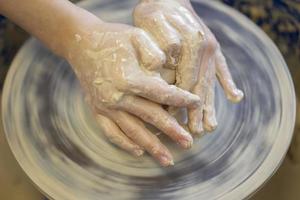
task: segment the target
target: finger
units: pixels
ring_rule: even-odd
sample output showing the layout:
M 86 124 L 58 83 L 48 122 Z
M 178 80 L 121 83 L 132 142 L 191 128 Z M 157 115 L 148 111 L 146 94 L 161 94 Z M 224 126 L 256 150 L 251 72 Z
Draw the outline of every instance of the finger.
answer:
M 164 166 L 174 165 L 173 159 L 171 154 L 167 148 L 159 141 L 159 139 L 146 128 L 145 127 L 142 121 L 132 115 L 129 114 L 125 112 L 119 111 L 112 111 L 109 115 L 118 125 L 127 136 L 133 141 L 137 144 L 144 148 L 144 149 Z
M 215 58 L 215 56 L 211 57 L 211 50 L 209 49 L 205 49 L 203 56 L 200 63 L 200 70 L 198 83 L 196 85 L 193 90 L 193 93 L 199 96 L 202 101 L 199 107 L 197 108 L 190 108 L 188 111 L 189 121 L 188 125 L 192 133 L 200 135 L 202 135 L 204 130 L 203 127 L 203 118 L 205 102 L 207 98 L 208 91 L 211 86 L 209 80 L 210 74 L 212 73 L 211 70 L 215 67 L 212 62 Z
M 203 135 L 204 130 L 203 127 L 203 119 L 204 103 L 203 103 L 197 108 L 189 108 L 188 111 L 188 124 L 189 130 L 190 130 L 192 134 L 199 135 Z
M 193 140 L 189 133 L 182 128 L 178 123 L 175 118 L 168 114 L 168 112 L 164 110 L 161 106 L 157 104 L 139 97 L 130 96 L 126 96 L 118 103 L 118 108 L 133 114 L 156 127 L 159 129 L 184 148 L 189 148 L 192 146 Z
M 166 58 L 164 53 L 163 52 L 155 42 L 149 37 L 147 33 L 139 29 L 135 32 L 132 37 L 132 41 L 138 55 L 140 62 L 140 64 L 149 70 L 154 70 L 162 67 L 166 61 Z
M 181 88 L 185 90 L 190 91 L 198 81 L 199 68 L 199 64 L 201 57 L 203 49 L 203 43 L 204 39 L 203 34 L 200 30 L 200 26 L 196 27 L 189 22 L 180 14 L 177 15 L 168 15 L 166 16 L 168 20 L 176 30 L 180 33 L 182 40 L 182 46 L 180 60 L 177 68 L 176 75 L 176 85 Z
M 98 123 L 102 129 L 103 130 L 103 134 L 114 144 L 128 152 L 136 156 L 140 156 L 143 155 L 144 151 L 143 148 L 136 144 L 126 136 L 112 120 L 102 115 L 96 115 L 96 119 Z
M 244 93 L 236 87 L 230 72 L 227 65 L 226 60 L 220 49 L 218 49 L 216 53 L 217 58 L 216 61 L 217 77 L 223 88 L 226 96 L 231 102 L 235 102 L 235 103 L 239 102 L 243 99 L 244 95 Z
M 203 45 L 201 54 L 202 54 L 199 64 L 200 71 L 198 75 L 198 81 L 194 88 L 192 89 L 193 93 L 198 95 L 202 101 L 202 104 L 196 109 L 190 109 L 189 112 L 189 127 L 192 133 L 202 135 L 204 130 L 203 129 L 203 122 L 204 118 L 203 114 L 205 106 L 205 101 L 206 101 L 209 89 L 214 86 L 209 84 L 209 77 L 213 77 L 215 75 L 209 75 L 214 73 L 210 70 L 215 70 L 215 64 L 210 63 L 215 60 L 215 53 L 217 45 L 217 43 L 213 35 L 208 33 L 207 28 L 203 28 L 205 35 L 206 33 L 205 39 L 202 45 Z
M 216 114 L 214 103 L 214 95 L 215 97 L 214 91 L 209 91 L 208 94 L 207 100 L 207 104 L 205 106 L 204 112 L 203 116 L 204 116 L 203 120 L 204 130 L 211 132 L 215 130 L 218 124 L 217 125 Z
M 204 109 L 203 118 L 203 122 L 204 128 L 205 130 L 210 132 L 214 130 L 217 126 L 217 122 L 215 114 L 216 113 L 215 110 L 214 100 L 215 94 L 215 70 L 215 58 L 213 58 L 211 63 L 209 67 L 207 83 L 209 87 L 208 88 L 206 96 Z
M 138 145 L 133 142 L 127 137 L 124 134 L 113 121 L 103 115 L 99 114 L 100 113 L 106 114 L 111 112 L 110 111 L 110 110 L 106 108 L 99 109 L 92 105 L 91 99 L 89 95 L 86 95 L 85 98 L 86 103 L 90 106 L 92 113 L 94 114 L 97 121 L 103 131 L 103 133 L 112 143 L 130 153 L 136 156 L 141 156 L 144 152 L 144 150 Z
M 131 92 L 136 95 L 146 98 L 161 104 L 170 105 L 178 107 L 190 107 L 197 106 L 200 100 L 199 97 L 187 91 L 181 89 L 173 85 L 169 85 L 163 80 L 159 77 L 144 75 L 140 75 L 139 77 L 135 76 L 128 79 L 128 86 L 126 90 Z
M 167 57 L 167 61 L 165 67 L 172 68 L 174 69 L 178 62 L 180 55 L 180 51 L 181 47 L 180 42 L 180 36 L 176 30 L 169 24 L 163 14 L 159 12 L 155 12 L 150 15 L 146 15 L 145 17 L 140 17 L 140 15 L 135 15 L 138 17 L 134 17 L 134 22 L 135 26 L 142 28 L 142 29 L 151 34 L 151 35 L 156 41 L 159 45 L 160 47 L 165 53 Z

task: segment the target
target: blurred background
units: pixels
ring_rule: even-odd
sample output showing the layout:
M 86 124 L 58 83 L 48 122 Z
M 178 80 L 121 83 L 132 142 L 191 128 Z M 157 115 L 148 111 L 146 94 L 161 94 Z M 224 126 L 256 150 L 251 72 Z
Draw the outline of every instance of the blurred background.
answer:
M 222 2 L 240 11 L 264 30 L 277 45 L 284 57 L 288 66 L 294 82 L 297 98 L 297 116 L 294 137 L 288 153 L 282 165 L 276 173 L 261 190 L 254 195 L 251 200 L 300 200 L 300 191 L 299 187 L 300 183 L 300 109 L 299 105 L 300 101 L 300 0 L 223 0 Z M 17 163 L 12 154 L 4 136 L 2 124 L 0 122 L 0 200 L 47 200 L 34 186 Z M 11 62 L 18 50 L 29 36 L 28 34 L 5 18 L 0 16 L 0 96 L 1 94 L 4 81 Z

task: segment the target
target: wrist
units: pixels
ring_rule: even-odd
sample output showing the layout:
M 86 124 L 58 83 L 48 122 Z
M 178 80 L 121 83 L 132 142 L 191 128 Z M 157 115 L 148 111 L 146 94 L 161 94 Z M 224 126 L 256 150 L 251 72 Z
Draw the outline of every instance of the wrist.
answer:
M 85 10 L 81 8 L 77 7 L 76 16 L 70 19 L 68 26 L 64 28 L 64 32 L 65 32 L 60 38 L 61 43 L 62 45 L 61 47 L 62 51 L 60 55 L 66 59 L 69 60 L 71 56 L 80 50 L 83 49 L 89 45 L 90 45 L 90 39 L 91 33 L 92 33 L 98 29 L 103 26 L 104 22 L 94 15 Z

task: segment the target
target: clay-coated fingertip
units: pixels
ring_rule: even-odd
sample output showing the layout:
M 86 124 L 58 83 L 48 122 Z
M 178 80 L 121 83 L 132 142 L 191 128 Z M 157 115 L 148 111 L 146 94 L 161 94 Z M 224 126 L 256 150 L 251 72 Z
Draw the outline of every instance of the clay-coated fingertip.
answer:
M 174 162 L 175 161 L 171 160 L 169 166 L 174 166 Z
M 211 132 L 215 130 L 217 127 L 217 123 L 215 122 L 211 123 L 208 124 L 206 123 L 205 122 L 204 127 L 205 131 Z
M 204 129 L 205 131 L 210 132 L 214 131 L 216 129 L 218 125 L 215 115 L 206 115 L 205 114 L 203 123 Z
M 186 149 L 187 149 L 191 148 L 193 144 L 193 140 L 182 140 L 179 142 L 182 147 Z
M 172 159 L 168 157 L 163 155 L 164 156 L 160 156 L 159 159 L 160 164 L 165 167 L 169 166 L 174 165 L 174 163 L 173 159 Z
M 227 97 L 230 101 L 234 103 L 238 103 L 244 98 L 244 94 L 241 90 L 237 89 L 233 92 L 233 93 L 227 96 Z
M 191 125 L 189 125 L 189 128 L 191 132 L 193 135 L 194 136 L 195 136 L 199 137 L 204 135 L 204 130 L 202 124 L 202 122 L 197 124 Z
M 205 132 L 203 128 L 198 130 L 197 130 L 192 133 L 197 137 L 201 137 L 205 135 Z

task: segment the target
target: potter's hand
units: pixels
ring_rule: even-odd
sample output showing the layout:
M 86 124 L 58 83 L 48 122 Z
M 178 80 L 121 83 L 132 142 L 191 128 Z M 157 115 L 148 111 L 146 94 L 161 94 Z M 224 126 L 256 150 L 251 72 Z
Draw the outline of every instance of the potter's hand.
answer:
M 105 133 L 111 141 L 124 149 L 129 151 L 137 155 L 142 154 L 143 148 L 147 151 L 154 157 L 159 160 L 162 165 L 168 165 L 172 164 L 172 156 L 164 145 L 160 143 L 157 137 L 148 131 L 144 126 L 141 120 L 150 123 L 159 129 L 184 148 L 189 148 L 192 143 L 192 137 L 178 124 L 176 120 L 163 109 L 159 104 L 178 106 L 185 106 L 192 107 L 199 102 L 199 97 L 176 87 L 168 84 L 155 72 L 149 71 L 161 67 L 165 61 L 164 53 L 158 47 L 143 30 L 124 25 L 118 24 L 102 23 L 91 32 L 74 35 L 74 42 L 67 58 L 76 73 L 94 111 L 98 114 L 97 117 Z
M 178 143 L 184 147 L 191 147 L 192 137 L 157 103 L 176 106 L 191 106 L 199 101 L 199 97 L 188 92 L 169 85 L 156 74 L 148 71 L 161 67 L 165 60 L 164 55 L 143 30 L 123 25 L 103 23 L 98 17 L 66 0 L 53 0 L 49 1 L 41 0 L 0 0 L 0 13 L 6 16 L 39 39 L 56 54 L 65 58 L 69 61 L 78 77 L 92 108 L 98 114 L 102 114 L 97 117 L 109 138 L 118 145 L 136 154 L 140 154 L 144 148 L 164 165 L 172 164 L 172 156 L 153 134 L 150 134 L 141 121 L 142 120 L 154 125 Z
M 214 93 L 216 74 L 224 90 L 227 98 L 233 102 L 239 102 L 243 97 L 243 92 L 237 89 L 234 83 L 219 45 L 214 36 L 208 28 L 196 14 L 188 0 L 142 0 L 135 9 L 134 14 L 134 21 L 135 25 L 150 33 L 165 53 L 167 62 L 164 69 L 161 70 L 163 76 L 169 83 L 176 82 L 177 86 L 185 90 L 190 91 L 199 96 L 202 102 L 198 108 L 188 108 L 188 114 L 189 120 L 188 125 L 191 132 L 198 134 L 203 133 L 203 125 L 205 130 L 211 131 L 215 128 L 217 124 L 215 116 L 214 99 Z

